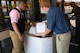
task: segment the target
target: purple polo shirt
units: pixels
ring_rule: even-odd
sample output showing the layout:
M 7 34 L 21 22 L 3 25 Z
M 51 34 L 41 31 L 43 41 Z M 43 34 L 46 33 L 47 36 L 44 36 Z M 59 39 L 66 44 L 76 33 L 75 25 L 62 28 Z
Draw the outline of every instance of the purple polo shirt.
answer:
M 13 22 L 18 23 L 18 21 L 20 17 L 20 13 L 15 9 L 11 10 L 11 11 L 9 15 L 11 19 L 11 23 L 15 23 Z M 21 11 L 19 7 L 16 7 L 17 9 Z M 24 14 L 22 13 L 21 13 L 22 15 Z

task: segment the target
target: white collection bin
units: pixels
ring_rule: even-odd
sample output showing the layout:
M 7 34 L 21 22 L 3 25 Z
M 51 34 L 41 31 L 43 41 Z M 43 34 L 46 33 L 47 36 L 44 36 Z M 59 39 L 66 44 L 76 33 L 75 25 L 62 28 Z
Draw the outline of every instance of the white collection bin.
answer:
M 41 38 L 33 36 L 26 36 L 25 39 L 24 43 L 24 47 L 25 53 L 53 53 L 53 37 L 49 37 Z

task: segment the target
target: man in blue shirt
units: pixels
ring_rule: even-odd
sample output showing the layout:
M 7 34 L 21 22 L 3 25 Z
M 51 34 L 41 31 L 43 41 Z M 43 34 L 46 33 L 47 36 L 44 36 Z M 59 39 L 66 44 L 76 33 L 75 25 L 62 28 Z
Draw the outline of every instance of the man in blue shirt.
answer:
M 60 8 L 56 7 L 51 7 L 50 0 L 39 0 L 40 6 L 47 14 L 47 26 L 48 26 L 45 32 L 43 33 L 42 34 L 43 37 L 50 33 L 51 31 L 55 32 L 56 36 L 56 43 L 57 53 L 69 53 L 69 46 L 71 37 L 71 33 L 70 33 L 68 20 L 67 20 L 65 15 Z

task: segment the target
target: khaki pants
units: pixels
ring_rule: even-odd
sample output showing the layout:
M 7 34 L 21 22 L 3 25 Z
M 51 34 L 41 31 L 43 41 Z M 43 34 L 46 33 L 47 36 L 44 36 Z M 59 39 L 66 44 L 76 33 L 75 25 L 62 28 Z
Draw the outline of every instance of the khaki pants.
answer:
M 69 53 L 69 48 L 71 36 L 70 30 L 69 32 L 62 34 L 56 34 L 56 45 L 57 53 Z
M 23 46 L 23 42 L 20 41 L 17 34 L 13 31 L 10 31 L 10 35 L 12 40 L 13 46 L 13 48 L 12 53 L 22 53 Z

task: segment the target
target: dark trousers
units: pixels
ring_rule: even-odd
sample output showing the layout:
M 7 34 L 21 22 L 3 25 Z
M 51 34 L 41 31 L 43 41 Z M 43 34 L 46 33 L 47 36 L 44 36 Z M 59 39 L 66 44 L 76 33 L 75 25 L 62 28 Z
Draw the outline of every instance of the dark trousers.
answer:
M 80 43 L 80 17 L 76 17 L 76 32 L 75 39 L 77 43 Z

